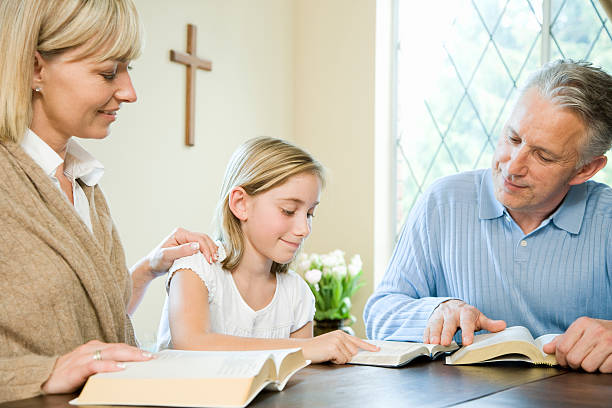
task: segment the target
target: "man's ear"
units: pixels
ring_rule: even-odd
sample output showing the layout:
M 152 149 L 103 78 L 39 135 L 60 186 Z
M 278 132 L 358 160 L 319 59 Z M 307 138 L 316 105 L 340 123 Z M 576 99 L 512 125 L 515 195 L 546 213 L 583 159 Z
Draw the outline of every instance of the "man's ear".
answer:
M 604 154 L 596 157 L 582 167 L 574 177 L 570 180 L 569 185 L 577 185 L 587 181 L 595 175 L 599 171 L 604 168 L 607 163 L 607 158 Z
M 41 55 L 38 51 L 35 51 L 34 58 L 34 63 L 32 81 L 31 87 L 33 91 L 37 88 L 42 88 L 42 81 L 43 71 L 45 64 L 45 62 Z
M 238 186 L 233 188 L 232 189 L 229 194 L 228 202 L 231 212 L 241 221 L 247 221 L 248 217 L 248 206 L 249 196 L 243 188 Z

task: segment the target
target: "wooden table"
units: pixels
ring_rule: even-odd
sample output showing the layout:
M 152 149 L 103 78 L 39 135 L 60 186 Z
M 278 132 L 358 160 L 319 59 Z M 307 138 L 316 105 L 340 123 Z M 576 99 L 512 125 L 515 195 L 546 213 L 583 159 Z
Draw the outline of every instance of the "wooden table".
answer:
M 291 379 L 283 392 L 262 392 L 249 407 L 410 407 L 445 407 L 449 406 L 476 407 L 506 406 L 511 407 L 579 406 L 592 407 L 612 407 L 612 374 L 591 374 L 555 368 L 532 367 L 516 363 L 476 366 L 445 366 L 441 360 L 432 362 L 426 359 L 411 362 L 407 367 L 396 369 L 362 366 L 313 365 L 301 370 Z M 74 394 L 42 397 L 2 404 L 0 408 L 68 408 L 68 401 L 77 396 Z

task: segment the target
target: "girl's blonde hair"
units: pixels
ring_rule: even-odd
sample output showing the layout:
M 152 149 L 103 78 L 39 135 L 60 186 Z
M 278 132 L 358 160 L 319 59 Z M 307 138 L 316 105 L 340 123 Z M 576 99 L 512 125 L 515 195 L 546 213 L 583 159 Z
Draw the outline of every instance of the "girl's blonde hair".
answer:
M 142 46 L 142 26 L 132 0 L 0 0 L 0 7 L 0 86 L 0 142 L 20 142 L 32 119 L 32 92 L 31 88 L 36 50 L 45 58 L 51 58 L 68 50 L 83 46 L 82 52 L 77 59 L 95 56 L 97 61 L 113 60 L 124 62 L 137 58 L 140 54 Z
M 227 166 L 216 214 L 217 238 L 223 242 L 228 256 L 223 262 L 223 267 L 228 270 L 233 270 L 238 266 L 243 256 L 244 248 L 244 238 L 240 221 L 231 211 L 229 205 L 229 194 L 234 187 L 242 187 L 250 197 L 267 191 L 284 183 L 292 176 L 303 173 L 310 173 L 316 175 L 324 185 L 324 167 L 308 153 L 302 149 L 284 140 L 266 137 L 261 137 L 249 140 L 239 147 L 232 156 Z M 282 273 L 287 271 L 289 264 L 280 264 L 273 262 L 271 269 L 271 273 Z

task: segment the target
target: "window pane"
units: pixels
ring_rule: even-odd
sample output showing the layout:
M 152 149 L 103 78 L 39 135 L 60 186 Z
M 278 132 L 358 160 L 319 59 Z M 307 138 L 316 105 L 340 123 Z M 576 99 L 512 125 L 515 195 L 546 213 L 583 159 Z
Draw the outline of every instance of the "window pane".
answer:
M 539 45 L 541 17 L 536 10 L 541 10 L 541 1 L 512 0 L 448 1 L 441 6 L 439 2 L 418 2 L 398 0 L 398 103 L 397 110 L 398 124 L 397 153 L 398 229 L 419 195 L 436 178 L 457 172 L 489 166 L 498 134 L 509 112 L 516 89 L 525 75 L 539 67 L 540 53 Z
M 584 0 L 552 0 L 551 5 L 552 14 L 551 21 L 551 35 L 553 44 L 551 46 L 551 59 L 567 58 L 588 60 L 599 66 L 603 67 L 608 73 L 612 73 L 612 28 L 605 12 L 598 1 Z M 594 180 L 612 185 L 612 160 L 609 160 L 608 165 L 594 177 Z
M 416 2 L 408 0 L 398 0 L 397 101 L 397 225 L 399 229 L 420 193 L 436 178 L 466 170 L 489 167 L 497 137 L 510 112 L 517 89 L 528 74 L 539 68 L 541 59 L 542 0 L 460 0 L 437 2 Z M 598 1 L 582 0 L 551 0 L 551 59 L 561 58 L 588 59 L 612 73 L 612 27 Z M 596 180 L 612 184 L 612 163 L 596 176 Z

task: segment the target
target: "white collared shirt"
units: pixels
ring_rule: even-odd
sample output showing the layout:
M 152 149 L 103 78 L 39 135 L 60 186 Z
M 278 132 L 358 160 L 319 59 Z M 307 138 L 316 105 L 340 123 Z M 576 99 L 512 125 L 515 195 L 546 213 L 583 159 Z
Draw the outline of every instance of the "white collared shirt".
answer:
M 83 148 L 72 137 L 67 144 L 64 169 L 64 175 L 71 181 L 74 205 L 75 209 L 80 217 L 92 232 L 91 220 L 89 210 L 89 202 L 82 188 L 76 180 L 79 179 L 89 186 L 93 186 L 97 184 L 103 176 L 104 170 L 104 166 Z M 46 143 L 36 134 L 32 130 L 28 129 L 21 143 L 23 149 L 43 170 L 50 178 L 59 190 L 63 192 L 59 182 L 55 175 L 58 167 L 64 160 Z

